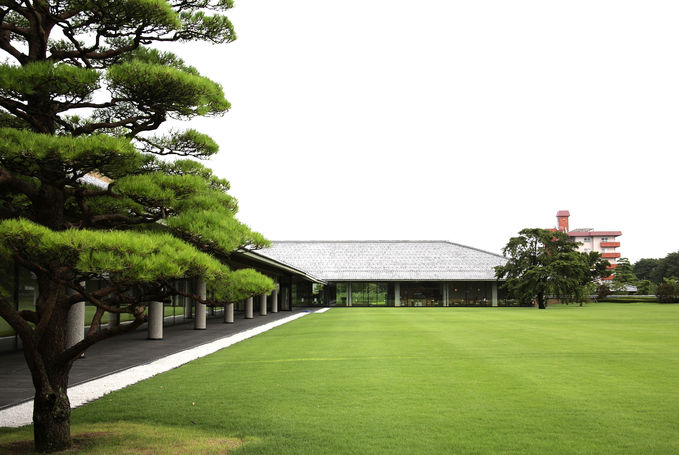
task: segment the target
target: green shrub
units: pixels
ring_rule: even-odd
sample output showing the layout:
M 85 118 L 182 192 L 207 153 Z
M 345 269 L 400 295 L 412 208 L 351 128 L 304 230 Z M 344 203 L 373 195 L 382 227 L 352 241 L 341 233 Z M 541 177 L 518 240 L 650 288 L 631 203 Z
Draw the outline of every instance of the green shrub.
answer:
M 642 280 L 636 283 L 637 289 L 637 294 L 642 295 L 654 295 L 656 291 L 657 287 L 654 283 L 649 280 Z
M 597 289 L 597 300 L 601 300 L 606 298 L 607 296 L 611 294 L 611 292 L 610 287 L 606 284 L 601 284 Z
M 656 291 L 656 295 L 660 303 L 673 303 L 677 301 L 676 288 L 670 283 L 663 283 L 658 286 Z

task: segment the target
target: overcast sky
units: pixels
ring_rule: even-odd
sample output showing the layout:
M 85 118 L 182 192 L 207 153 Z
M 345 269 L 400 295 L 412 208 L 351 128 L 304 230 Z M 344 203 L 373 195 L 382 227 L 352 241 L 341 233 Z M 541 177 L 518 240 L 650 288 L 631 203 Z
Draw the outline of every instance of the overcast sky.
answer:
M 208 162 L 217 174 L 232 181 L 232 194 L 240 200 L 240 219 L 272 240 L 315 239 L 366 239 L 447 240 L 499 253 L 509 238 L 525 227 L 554 227 L 557 210 L 570 210 L 571 226 L 622 231 L 620 252 L 633 261 L 643 257 L 660 257 L 679 249 L 674 233 L 679 221 L 677 190 L 679 131 L 679 1 L 423 0 L 369 0 L 338 2 L 319 0 L 239 0 L 230 15 L 239 39 L 229 45 L 174 48 L 191 64 L 222 85 L 233 108 L 223 118 L 195 121 L 190 125 L 213 136 L 221 146 L 220 154 Z

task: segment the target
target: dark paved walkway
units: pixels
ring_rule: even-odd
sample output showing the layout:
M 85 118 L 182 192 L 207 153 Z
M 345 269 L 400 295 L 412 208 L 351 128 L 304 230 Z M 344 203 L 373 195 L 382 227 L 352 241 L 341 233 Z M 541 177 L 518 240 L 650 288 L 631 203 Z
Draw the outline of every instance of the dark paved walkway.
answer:
M 223 323 L 221 315 L 207 319 L 207 330 L 193 330 L 193 320 L 164 326 L 164 340 L 147 340 L 147 332 L 144 326 L 131 333 L 117 336 L 98 343 L 88 349 L 85 357 L 75 362 L 70 375 L 69 387 L 84 382 L 122 370 L 147 363 L 178 352 L 194 347 L 308 310 L 303 308 L 297 308 L 292 311 L 283 311 L 262 316 L 255 315 L 253 319 L 243 319 L 243 313 L 235 313 L 235 322 L 231 324 Z M 0 409 L 34 398 L 34 391 L 32 382 L 22 351 L 0 353 Z

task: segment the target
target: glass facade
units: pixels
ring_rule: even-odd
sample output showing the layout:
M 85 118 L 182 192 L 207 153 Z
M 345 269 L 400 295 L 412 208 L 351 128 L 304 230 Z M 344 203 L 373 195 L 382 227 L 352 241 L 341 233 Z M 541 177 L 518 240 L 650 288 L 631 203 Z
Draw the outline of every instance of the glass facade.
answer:
M 417 307 L 443 306 L 444 302 L 443 296 L 444 292 L 442 287 L 442 283 L 434 282 L 402 282 L 400 285 L 400 306 Z
M 492 303 L 492 283 L 488 282 L 450 282 L 448 288 L 448 301 L 451 306 L 457 305 L 476 306 L 490 306 Z
M 387 283 L 352 283 L 351 288 L 351 297 L 352 306 L 387 306 L 388 302 L 388 287 Z
M 348 287 L 347 283 L 337 283 L 336 287 L 336 291 L 335 306 L 348 306 Z
M 399 293 L 399 306 L 408 307 L 477 306 L 492 306 L 493 282 L 472 281 L 450 282 L 425 281 L 421 282 L 339 282 L 323 288 L 325 305 L 336 306 L 396 306 L 395 291 L 398 283 Z M 504 297 L 505 292 L 498 286 L 497 291 L 498 305 Z

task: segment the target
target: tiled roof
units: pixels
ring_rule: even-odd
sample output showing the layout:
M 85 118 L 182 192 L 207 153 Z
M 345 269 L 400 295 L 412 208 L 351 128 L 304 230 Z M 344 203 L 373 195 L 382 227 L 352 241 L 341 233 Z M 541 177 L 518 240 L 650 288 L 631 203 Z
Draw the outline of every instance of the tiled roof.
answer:
M 584 231 L 574 230 L 567 233 L 569 236 L 576 237 L 582 237 L 605 236 L 621 236 L 623 232 L 619 231 L 592 231 L 594 230 Z
M 327 281 L 388 281 L 392 280 L 407 281 L 470 280 L 494 280 L 494 266 L 505 264 L 506 260 L 503 256 L 477 249 L 445 241 L 274 241 L 270 248 L 259 250 L 260 254 L 290 265 Z
M 94 172 L 84 175 L 79 180 L 83 183 L 92 185 L 102 189 L 107 189 L 112 180 L 107 177 L 101 175 Z

